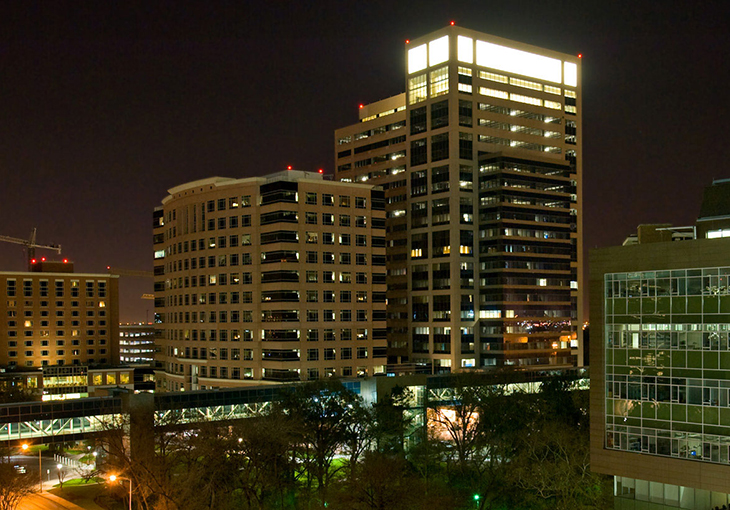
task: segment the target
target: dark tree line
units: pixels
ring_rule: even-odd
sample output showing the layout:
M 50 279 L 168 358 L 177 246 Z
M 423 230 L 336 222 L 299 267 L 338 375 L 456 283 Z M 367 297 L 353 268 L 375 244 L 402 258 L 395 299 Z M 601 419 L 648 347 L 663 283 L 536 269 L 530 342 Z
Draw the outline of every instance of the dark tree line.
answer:
M 214 423 L 197 424 L 195 429 L 172 428 L 155 434 L 154 449 L 143 461 L 130 458 L 124 435 L 125 423 L 110 428 L 104 443 L 108 453 L 107 468 L 134 479 L 135 505 L 147 509 L 295 509 L 410 510 L 431 508 L 478 509 L 606 508 L 610 492 L 605 479 L 589 472 L 587 392 L 570 391 L 570 380 L 557 378 L 547 380 L 538 394 L 508 393 L 506 384 L 483 384 L 483 380 L 469 376 L 456 376 L 445 401 L 428 406 L 428 427 L 413 435 L 413 415 L 407 411 L 412 395 L 400 387 L 371 407 L 335 379 L 296 385 L 262 415 L 230 424 Z

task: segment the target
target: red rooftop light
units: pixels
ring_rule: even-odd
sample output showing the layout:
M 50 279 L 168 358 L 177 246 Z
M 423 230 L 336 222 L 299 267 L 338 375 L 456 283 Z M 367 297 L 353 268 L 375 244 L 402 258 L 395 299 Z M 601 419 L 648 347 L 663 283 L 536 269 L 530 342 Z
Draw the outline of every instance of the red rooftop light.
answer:
M 450 24 L 452 26 L 456 25 L 455 24 L 455 21 L 451 21 Z
M 359 109 L 363 109 L 364 108 L 364 104 L 359 104 Z
M 578 54 L 578 58 L 582 58 L 582 54 Z
M 63 259 L 63 263 L 66 264 L 64 263 L 68 263 L 68 259 Z
M 287 170 L 292 170 L 292 166 L 290 165 L 288 165 L 287 168 Z
M 409 44 L 410 42 L 409 38 L 408 40 L 407 38 L 405 41 L 406 44 Z
M 31 259 L 31 263 L 34 264 L 38 263 L 37 262 L 37 260 L 35 259 Z
M 44 262 L 46 261 L 46 258 L 44 257 L 42 257 L 41 261 Z
M 321 168 L 317 171 L 321 174 L 325 173 L 324 172 L 322 168 Z

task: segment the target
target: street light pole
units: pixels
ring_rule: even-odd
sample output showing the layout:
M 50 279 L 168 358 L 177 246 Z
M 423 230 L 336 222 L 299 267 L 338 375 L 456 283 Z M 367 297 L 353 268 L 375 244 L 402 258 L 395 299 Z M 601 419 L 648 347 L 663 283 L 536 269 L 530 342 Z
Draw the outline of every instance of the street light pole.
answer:
M 132 510 L 132 482 L 131 478 L 120 477 L 115 475 L 111 475 L 109 478 L 110 481 L 113 482 L 118 479 L 121 480 L 125 480 L 129 481 L 129 510 Z
M 39 492 L 42 492 L 43 488 L 42 487 L 42 473 L 41 452 L 41 448 L 39 447 L 38 451 L 39 457 L 38 455 L 39 465 Z M 28 444 L 23 444 L 22 447 L 23 450 L 26 451 L 30 448 Z

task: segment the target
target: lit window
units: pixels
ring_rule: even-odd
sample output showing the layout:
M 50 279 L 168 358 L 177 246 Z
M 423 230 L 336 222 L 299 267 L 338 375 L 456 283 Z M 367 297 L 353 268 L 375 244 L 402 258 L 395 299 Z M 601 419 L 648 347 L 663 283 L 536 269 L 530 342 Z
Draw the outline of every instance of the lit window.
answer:
M 508 98 L 513 101 L 534 105 L 538 106 L 542 106 L 542 100 L 538 98 L 531 97 L 518 94 L 510 93 Z
M 507 76 L 502 75 L 485 71 L 480 71 L 478 76 L 482 79 L 493 81 L 501 83 L 508 83 L 508 79 Z
M 449 52 L 449 39 L 447 35 L 440 38 L 429 42 L 429 66 L 437 65 L 448 60 Z
M 414 104 L 426 100 L 427 96 L 426 77 L 427 75 L 423 74 L 409 79 L 409 104 Z
M 507 72 L 531 77 L 556 83 L 561 83 L 561 61 L 556 59 L 487 42 L 478 40 L 476 44 L 476 57 L 477 65 Z
M 553 101 L 545 100 L 543 105 L 547 108 L 559 110 L 561 109 L 561 103 Z
M 408 50 L 408 70 L 409 74 L 425 69 L 427 66 L 427 47 L 424 43 L 423 45 Z
M 526 80 L 519 79 L 515 78 L 510 78 L 508 82 L 512 85 L 530 89 L 540 91 L 542 91 L 542 85 L 538 83 Z
M 431 88 L 431 97 L 434 97 L 448 93 L 449 87 L 448 67 L 443 67 L 430 72 Z
M 479 87 L 479 93 L 486 96 L 494 97 L 504 99 L 509 99 L 509 94 L 505 91 L 497 90 L 484 87 Z
M 560 87 L 556 87 L 548 85 L 544 85 L 544 91 L 551 94 L 560 95 L 562 91 Z
M 473 63 L 473 39 L 468 37 L 462 36 L 458 36 L 457 40 L 457 44 L 458 60 L 462 62 Z
M 564 72 L 563 83 L 568 86 L 577 86 L 577 64 L 569 62 L 564 62 Z

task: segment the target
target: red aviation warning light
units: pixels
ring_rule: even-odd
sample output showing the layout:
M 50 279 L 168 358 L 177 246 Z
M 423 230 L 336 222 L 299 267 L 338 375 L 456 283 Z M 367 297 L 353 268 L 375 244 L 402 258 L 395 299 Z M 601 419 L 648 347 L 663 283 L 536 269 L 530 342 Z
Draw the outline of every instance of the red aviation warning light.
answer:
M 452 20 L 450 23 L 451 26 L 454 26 L 455 25 L 455 21 Z
M 292 170 L 292 166 L 290 165 L 288 165 L 287 168 L 287 170 Z
M 37 260 L 35 259 L 31 259 L 31 264 L 36 264 L 37 262 Z
M 321 168 L 317 171 L 321 174 L 325 173 L 323 172 L 325 171 Z
M 406 44 L 410 44 L 410 40 L 408 39 L 406 39 L 405 42 Z
M 359 104 L 359 109 L 363 109 L 364 108 L 364 104 Z
M 68 263 L 68 259 L 63 259 L 63 263 L 65 264 Z
M 582 53 L 580 53 L 577 55 L 579 59 L 582 58 L 583 54 L 582 56 Z
M 42 262 L 45 262 L 46 260 L 45 256 L 44 258 L 43 256 L 41 259 Z

